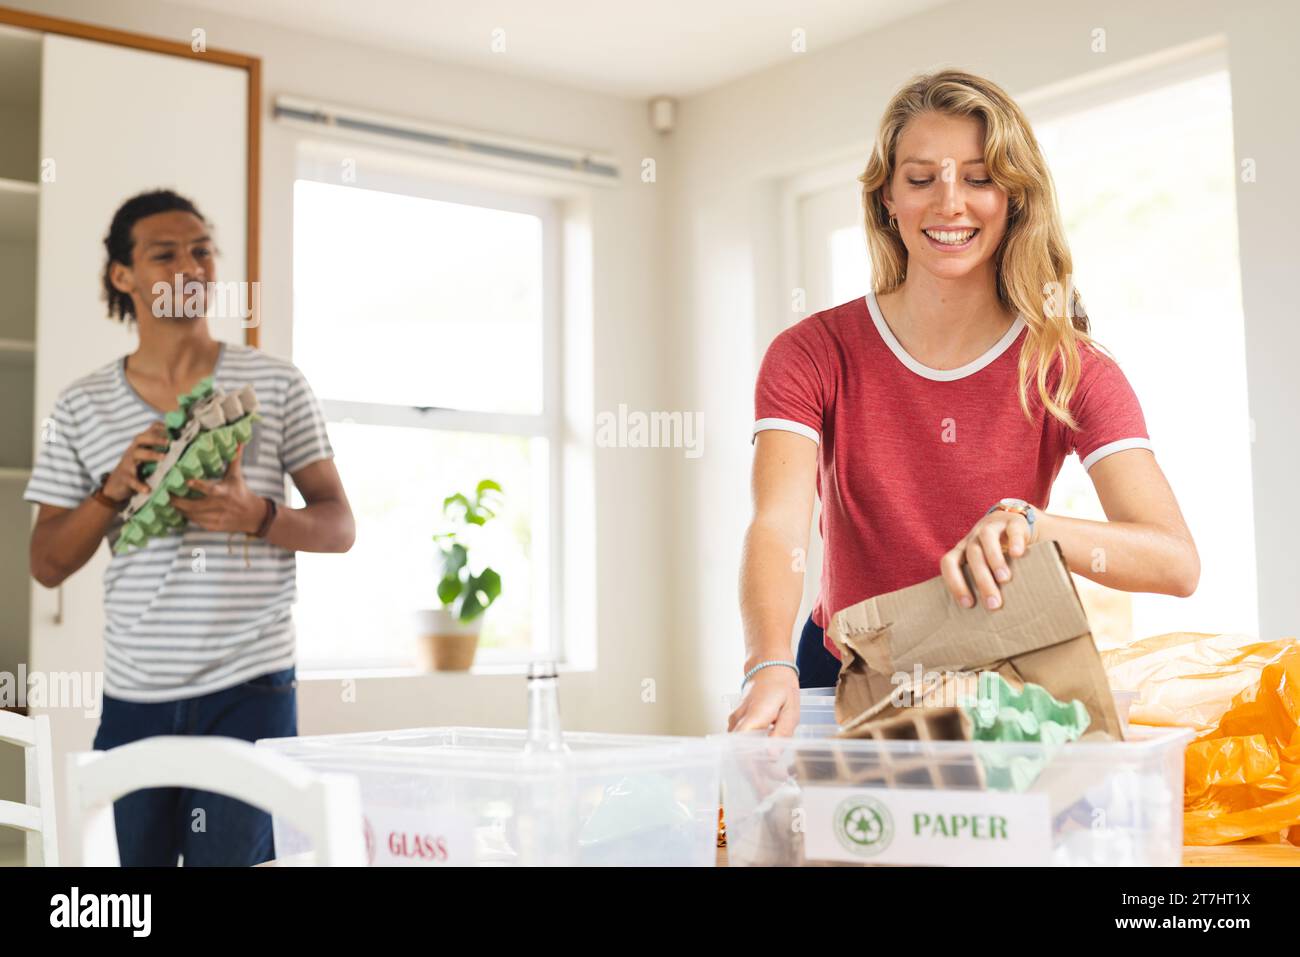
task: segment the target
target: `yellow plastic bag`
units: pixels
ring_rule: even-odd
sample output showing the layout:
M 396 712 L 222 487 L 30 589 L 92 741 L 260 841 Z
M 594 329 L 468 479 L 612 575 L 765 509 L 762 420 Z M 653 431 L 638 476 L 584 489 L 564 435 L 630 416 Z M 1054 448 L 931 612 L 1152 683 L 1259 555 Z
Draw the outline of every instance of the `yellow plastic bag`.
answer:
M 1125 647 L 1101 652 L 1112 689 L 1138 692 L 1129 712 L 1130 724 L 1189 727 L 1206 732 L 1215 727 L 1238 693 L 1257 685 L 1262 668 L 1293 643 L 1293 639 L 1263 642 L 1251 636 L 1230 634 L 1172 633 L 1143 639 Z
M 1300 646 L 1293 639 L 1265 642 L 1234 635 L 1172 634 L 1149 639 L 1103 654 L 1113 687 L 1134 689 L 1141 695 L 1130 712 L 1130 723 L 1195 726 L 1202 730 L 1185 754 L 1184 839 L 1187 845 L 1217 845 L 1259 836 L 1282 837 L 1300 846 Z
M 1262 669 L 1259 685 L 1239 692 L 1215 729 L 1188 746 L 1185 759 L 1185 843 L 1191 845 L 1219 844 L 1286 830 L 1292 844 L 1300 844 L 1300 645 L 1292 644 Z

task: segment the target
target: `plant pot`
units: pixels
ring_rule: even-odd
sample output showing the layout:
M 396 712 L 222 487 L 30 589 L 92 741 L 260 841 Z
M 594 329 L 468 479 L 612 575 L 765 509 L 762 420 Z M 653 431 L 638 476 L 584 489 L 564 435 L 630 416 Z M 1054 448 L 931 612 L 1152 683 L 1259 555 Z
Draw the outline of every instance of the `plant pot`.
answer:
M 432 671 L 468 671 L 472 666 L 480 636 L 483 616 L 479 616 L 469 622 L 461 622 L 448 608 L 423 609 L 417 612 L 417 656 L 422 669 Z

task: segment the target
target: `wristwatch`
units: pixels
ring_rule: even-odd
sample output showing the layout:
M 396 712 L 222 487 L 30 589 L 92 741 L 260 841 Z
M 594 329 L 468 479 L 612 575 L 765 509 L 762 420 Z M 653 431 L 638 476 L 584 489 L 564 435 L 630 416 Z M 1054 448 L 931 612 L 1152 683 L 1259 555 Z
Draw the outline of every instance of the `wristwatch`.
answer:
M 1029 527 L 1031 541 L 1033 537 L 1035 518 L 1035 508 L 1029 503 L 1019 498 L 1005 498 L 1000 500 L 989 509 L 986 515 L 998 510 L 1016 513 L 1022 515 L 1026 520 Z

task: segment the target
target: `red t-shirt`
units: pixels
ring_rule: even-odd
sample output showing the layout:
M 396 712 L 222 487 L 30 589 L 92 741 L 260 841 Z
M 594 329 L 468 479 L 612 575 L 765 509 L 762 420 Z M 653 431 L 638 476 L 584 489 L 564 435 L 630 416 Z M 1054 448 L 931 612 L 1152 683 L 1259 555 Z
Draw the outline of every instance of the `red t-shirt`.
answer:
M 908 355 L 886 324 L 874 295 L 811 315 L 777 336 L 768 348 L 757 377 L 754 432 L 775 428 L 800 433 L 819 443 L 818 494 L 822 504 L 823 570 L 813 620 L 824 629 L 835 612 L 865 599 L 937 576 L 941 559 L 1001 497 L 1016 497 L 1046 509 L 1051 487 L 1067 454 L 1078 453 L 1086 470 L 1104 456 L 1128 448 L 1151 448 L 1138 399 L 1116 363 L 1095 350 L 1081 349 L 1081 380 L 1069 405 L 1079 430 L 1070 430 L 1043 410 L 1032 385 L 1029 392 L 1033 422 L 1024 417 L 1017 394 L 1018 361 L 1025 336 L 1022 316 L 986 354 L 956 370 L 934 370 Z

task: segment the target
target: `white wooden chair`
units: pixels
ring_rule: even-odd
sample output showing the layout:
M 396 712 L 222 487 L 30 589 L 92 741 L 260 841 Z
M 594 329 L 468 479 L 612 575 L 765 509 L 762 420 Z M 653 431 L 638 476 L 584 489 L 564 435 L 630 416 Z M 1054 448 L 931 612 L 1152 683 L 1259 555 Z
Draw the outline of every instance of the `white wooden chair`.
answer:
M 284 756 L 256 748 L 250 743 L 228 737 L 157 736 L 105 751 L 71 754 L 68 758 L 68 806 L 71 817 L 71 845 L 68 864 L 83 866 L 119 866 L 112 802 L 139 789 L 162 787 L 194 788 L 238 799 L 286 820 L 311 839 L 318 866 L 363 866 L 367 863 L 359 782 L 351 775 L 315 773 Z
M 25 804 L 0 799 L 0 827 L 16 828 L 26 832 L 26 859 L 28 866 L 58 866 L 57 831 L 55 816 L 55 797 L 52 768 L 53 763 L 49 719 L 46 715 L 27 717 L 12 712 L 0 711 L 0 743 L 21 746 L 25 753 Z

